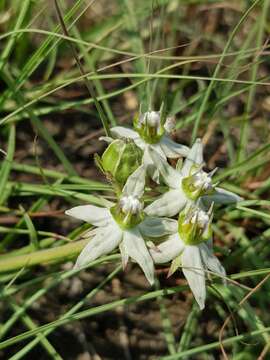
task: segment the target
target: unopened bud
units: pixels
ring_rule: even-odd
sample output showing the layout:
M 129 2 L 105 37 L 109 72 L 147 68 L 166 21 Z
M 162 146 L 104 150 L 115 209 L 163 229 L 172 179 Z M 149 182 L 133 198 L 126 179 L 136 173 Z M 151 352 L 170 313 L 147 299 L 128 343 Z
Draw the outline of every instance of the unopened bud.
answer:
M 105 151 L 102 156 L 101 160 L 101 164 L 105 172 L 107 172 L 122 186 L 124 185 L 128 177 L 140 166 L 142 161 L 143 151 L 135 144 L 133 140 L 125 140 L 117 139 L 112 142 Z

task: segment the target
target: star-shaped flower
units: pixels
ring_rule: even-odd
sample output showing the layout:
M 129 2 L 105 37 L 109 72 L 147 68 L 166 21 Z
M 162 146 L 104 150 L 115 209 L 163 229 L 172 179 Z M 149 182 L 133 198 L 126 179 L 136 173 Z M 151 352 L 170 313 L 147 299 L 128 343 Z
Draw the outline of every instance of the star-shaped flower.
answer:
M 139 264 L 150 284 L 154 283 L 154 268 L 153 261 L 148 249 L 145 244 L 144 237 L 159 237 L 175 232 L 175 222 L 170 219 L 161 219 L 153 217 L 146 217 L 143 211 L 143 203 L 141 200 L 144 192 L 146 171 L 145 166 L 141 165 L 134 173 L 130 175 L 123 189 L 121 198 L 118 203 L 108 209 L 91 205 L 78 206 L 66 211 L 66 214 L 78 219 L 85 221 L 97 227 L 94 232 L 94 236 L 82 251 L 76 262 L 75 267 L 79 268 L 96 259 L 101 256 L 109 253 L 119 246 L 122 258 L 124 268 L 128 261 L 129 257 Z
M 147 165 L 152 177 L 158 182 L 158 174 L 149 153 L 149 149 L 153 149 L 165 160 L 168 158 L 177 158 L 181 156 L 187 156 L 189 149 L 187 146 L 179 144 L 173 141 L 168 135 L 174 129 L 172 117 L 167 118 L 164 124 L 162 124 L 161 117 L 161 113 L 156 111 L 150 111 L 140 115 L 138 119 L 134 123 L 135 130 L 130 129 L 125 127 L 117 126 L 110 129 L 112 135 L 116 138 L 123 138 L 132 139 L 138 147 L 140 147 L 144 151 L 142 162 L 143 164 Z M 103 139 L 107 141 L 112 141 L 112 138 L 104 137 L 100 139 Z
M 204 162 L 203 159 L 203 147 L 200 139 L 197 139 L 188 154 L 181 169 L 171 167 L 154 149 L 150 149 L 149 152 L 153 162 L 157 168 L 167 186 L 169 187 L 169 191 L 160 196 L 158 199 L 145 208 L 145 212 L 151 216 L 173 216 L 179 213 L 187 204 L 197 203 L 200 198 L 200 203 L 211 204 L 212 202 L 225 204 L 237 202 L 242 200 L 242 198 L 231 192 L 216 186 L 212 181 L 212 177 L 216 170 L 216 169 L 209 173 L 206 173 L 203 169 Z
M 150 251 L 155 263 L 165 263 L 172 261 L 169 275 L 176 271 L 180 266 L 195 298 L 201 309 L 205 307 L 206 289 L 205 281 L 206 279 L 206 272 L 210 271 L 225 279 L 226 272 L 218 259 L 214 256 L 212 248 L 209 244 L 209 239 L 211 242 L 211 233 L 212 207 L 208 213 L 196 207 L 190 206 L 180 213 L 178 224 L 178 231 L 168 237 L 166 241 L 157 246 L 150 243 Z

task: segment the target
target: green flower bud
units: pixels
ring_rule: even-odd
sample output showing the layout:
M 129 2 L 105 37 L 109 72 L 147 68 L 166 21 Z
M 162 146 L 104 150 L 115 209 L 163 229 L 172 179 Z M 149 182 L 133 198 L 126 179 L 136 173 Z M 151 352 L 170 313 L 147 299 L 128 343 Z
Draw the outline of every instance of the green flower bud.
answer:
M 212 231 L 211 224 L 213 216 L 212 209 L 213 211 L 213 206 L 206 214 L 206 212 L 194 206 L 190 206 L 189 208 L 184 210 L 179 214 L 178 225 L 178 231 L 181 238 L 187 245 L 197 245 L 202 242 L 207 241 L 212 235 Z
M 140 166 L 142 161 L 143 151 L 135 144 L 133 140 L 129 139 L 121 140 L 123 139 L 117 139 L 112 142 L 105 151 L 102 156 L 100 162 L 102 167 L 104 171 L 108 173 L 113 177 L 116 182 L 122 186 L 124 185 L 128 177 Z

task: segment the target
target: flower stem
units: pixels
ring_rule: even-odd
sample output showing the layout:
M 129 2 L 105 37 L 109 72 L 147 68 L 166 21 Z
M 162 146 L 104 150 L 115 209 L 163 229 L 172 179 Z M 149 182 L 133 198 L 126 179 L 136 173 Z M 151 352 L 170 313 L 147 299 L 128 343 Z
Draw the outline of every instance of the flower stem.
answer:
M 44 250 L 36 251 L 29 254 L 15 256 L 13 257 L 1 259 L 0 255 L 0 273 L 2 273 L 20 269 L 26 267 L 33 266 L 39 264 L 46 264 L 48 263 L 67 260 L 67 258 L 71 258 L 79 254 L 89 240 L 89 239 L 74 242 L 60 246 Z

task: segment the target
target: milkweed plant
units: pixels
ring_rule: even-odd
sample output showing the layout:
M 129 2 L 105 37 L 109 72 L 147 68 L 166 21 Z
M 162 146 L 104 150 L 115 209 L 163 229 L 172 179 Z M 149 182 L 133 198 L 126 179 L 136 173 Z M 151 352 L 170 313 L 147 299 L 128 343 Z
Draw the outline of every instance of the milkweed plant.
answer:
M 168 276 L 172 275 L 176 270 L 181 269 L 200 308 L 204 309 L 206 297 L 206 279 L 212 274 L 219 276 L 225 282 L 227 273 L 214 253 L 212 223 L 215 217 L 215 205 L 236 203 L 241 200 L 239 196 L 218 186 L 212 179 L 217 169 L 210 172 L 204 171 L 203 145 L 200 139 L 196 140 L 191 148 L 173 141 L 170 136 L 174 128 L 174 118 L 166 116 L 162 106 L 160 111 L 149 111 L 136 117 L 133 123 L 133 129 L 117 126 L 110 129 L 110 136 L 102 137 L 108 145 L 102 156 L 96 156 L 96 162 L 112 184 L 115 192 L 115 203 L 107 202 L 107 207 L 99 207 L 89 204 L 74 207 L 66 211 L 67 215 L 86 222 L 94 226 L 88 233 L 89 241 L 78 257 L 74 268 L 80 269 L 90 262 L 119 248 L 124 270 L 130 258 L 139 265 L 150 285 L 153 285 L 156 264 L 169 264 Z

